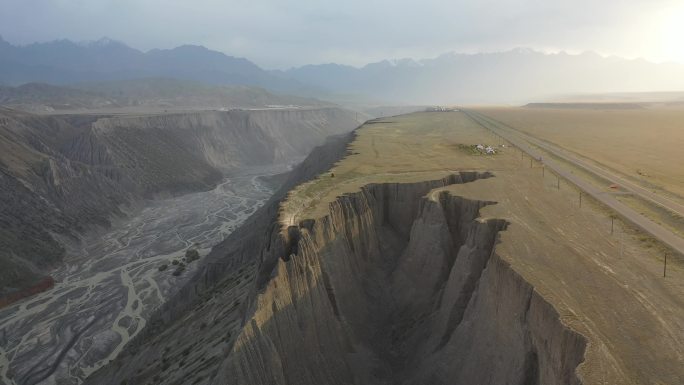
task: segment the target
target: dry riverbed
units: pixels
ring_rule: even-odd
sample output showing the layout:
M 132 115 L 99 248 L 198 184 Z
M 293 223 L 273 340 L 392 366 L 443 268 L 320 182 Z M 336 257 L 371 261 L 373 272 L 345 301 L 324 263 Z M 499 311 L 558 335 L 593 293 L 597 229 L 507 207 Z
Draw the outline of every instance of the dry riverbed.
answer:
M 63 266 L 52 273 L 56 281 L 54 288 L 0 311 L 0 385 L 46 384 L 79 384 L 88 375 L 115 357 L 129 340 L 142 330 L 150 314 L 182 285 L 202 263 L 202 259 L 212 247 L 227 236 L 269 198 L 273 192 L 260 177 L 285 172 L 284 166 L 250 169 L 228 178 L 213 190 L 157 201 L 134 216 L 103 233 L 90 234 L 78 248 L 70 250 Z M 187 249 L 198 250 L 200 260 L 182 262 Z

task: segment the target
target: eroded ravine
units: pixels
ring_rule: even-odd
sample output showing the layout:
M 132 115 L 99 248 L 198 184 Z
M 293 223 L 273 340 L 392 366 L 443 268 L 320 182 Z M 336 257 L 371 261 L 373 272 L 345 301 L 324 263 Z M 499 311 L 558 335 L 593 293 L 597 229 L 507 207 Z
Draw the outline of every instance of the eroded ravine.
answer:
M 117 356 L 124 346 L 142 330 L 150 313 L 174 293 L 194 272 L 202 261 L 190 263 L 180 276 L 173 276 L 174 267 L 170 262 L 181 257 L 189 247 L 197 248 L 203 256 L 216 244 L 226 237 L 270 197 L 272 192 L 258 177 L 286 171 L 281 165 L 249 169 L 228 179 L 211 191 L 195 193 L 155 202 L 134 217 L 104 233 L 93 234 L 86 239 L 80 248 L 71 250 L 64 266 L 52 273 L 57 283 L 54 288 L 13 306 L 3 309 L 0 313 L 0 345 L 2 349 L 0 360 L 0 384 L 34 384 L 42 381 L 77 384 L 94 371 Z M 163 263 L 170 267 L 163 271 L 158 270 Z
M 623 237 L 607 235 L 605 212 L 596 211 L 590 202 L 578 209 L 575 190 L 557 188 L 556 179 L 547 177 L 538 167 L 531 168 L 513 151 L 503 150 L 496 156 L 473 156 L 452 143 L 482 143 L 482 129 L 457 113 L 424 113 L 366 126 L 314 151 L 260 210 L 207 255 L 208 264 L 148 320 L 147 326 L 114 361 L 91 375 L 84 383 L 95 385 L 149 384 L 415 384 L 629 384 L 650 382 L 680 383 L 681 367 L 670 363 L 681 354 L 676 332 L 679 321 L 677 267 L 660 280 L 657 253 Z M 377 135 L 378 158 L 370 146 Z M 484 170 L 491 170 L 496 175 L 482 180 Z
M 366 185 L 360 192 L 343 195 L 331 203 L 328 215 L 315 220 L 306 220 L 284 232 L 285 240 L 272 240 L 270 245 L 264 245 L 266 259 L 262 261 L 259 284 L 251 309 L 240 334 L 214 380 L 213 384 L 478 384 L 579 384 L 575 371 L 583 359 L 586 339 L 562 325 L 556 311 L 496 253 L 497 234 L 509 225 L 505 220 L 480 217 L 480 208 L 495 203 L 465 199 L 437 189 L 453 184 L 469 182 L 492 175 L 485 173 L 463 172 L 440 180 L 403 184 L 391 183 Z

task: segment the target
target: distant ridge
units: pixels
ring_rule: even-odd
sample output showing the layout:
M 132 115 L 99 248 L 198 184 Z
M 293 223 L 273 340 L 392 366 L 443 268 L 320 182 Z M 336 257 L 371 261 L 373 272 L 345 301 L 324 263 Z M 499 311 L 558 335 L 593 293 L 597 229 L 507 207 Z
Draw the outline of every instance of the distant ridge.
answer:
M 103 112 L 126 108 L 187 109 L 206 109 L 263 108 L 274 105 L 285 106 L 312 107 L 328 106 L 332 104 L 315 99 L 271 93 L 262 88 L 251 86 L 212 86 L 192 81 L 167 78 L 145 78 L 128 80 L 80 83 L 69 86 L 59 86 L 42 83 L 28 83 L 15 87 L 0 85 L 0 104 L 22 110 L 37 113 L 49 113 L 65 111 L 97 110 Z
M 528 103 L 523 107 L 530 108 L 555 109 L 629 109 L 643 109 L 644 105 L 637 103 L 602 103 L 599 102 L 595 103 Z

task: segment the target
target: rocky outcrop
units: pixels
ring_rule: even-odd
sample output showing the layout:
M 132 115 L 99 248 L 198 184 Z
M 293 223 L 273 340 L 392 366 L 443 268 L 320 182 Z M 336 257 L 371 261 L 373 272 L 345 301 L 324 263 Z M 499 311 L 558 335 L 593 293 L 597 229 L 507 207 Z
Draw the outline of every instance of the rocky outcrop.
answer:
M 328 136 L 350 131 L 357 125 L 354 113 L 334 108 L 315 109 L 240 111 L 212 111 L 140 116 L 38 116 L 0 108 L 0 190 L 3 194 L 0 211 L 0 264 L 3 272 L 0 276 L 0 296 L 41 281 L 44 271 L 64 255 L 61 243 L 76 241 L 84 229 L 94 225 L 107 226 L 112 216 L 122 216 L 126 208 L 144 199 L 212 188 L 227 173 L 238 168 L 298 161 Z

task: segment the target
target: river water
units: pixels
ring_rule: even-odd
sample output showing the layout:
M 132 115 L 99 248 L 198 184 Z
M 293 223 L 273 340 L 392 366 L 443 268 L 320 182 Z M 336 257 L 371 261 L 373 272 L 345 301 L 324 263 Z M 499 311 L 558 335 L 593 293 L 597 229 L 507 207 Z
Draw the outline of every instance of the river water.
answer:
M 88 235 L 77 249 L 69 250 L 65 263 L 51 274 L 57 282 L 52 289 L 11 306 L 0 311 L 0 385 L 80 384 L 85 377 L 115 357 L 129 340 L 142 330 L 150 313 L 187 280 L 202 261 L 189 262 L 180 275 L 174 275 L 188 248 L 197 249 L 202 257 L 236 228 L 271 196 L 272 192 L 259 177 L 287 171 L 285 166 L 248 169 L 230 177 L 213 190 L 156 201 L 123 223 L 114 225 L 109 231 Z M 162 264 L 168 267 L 161 271 Z

